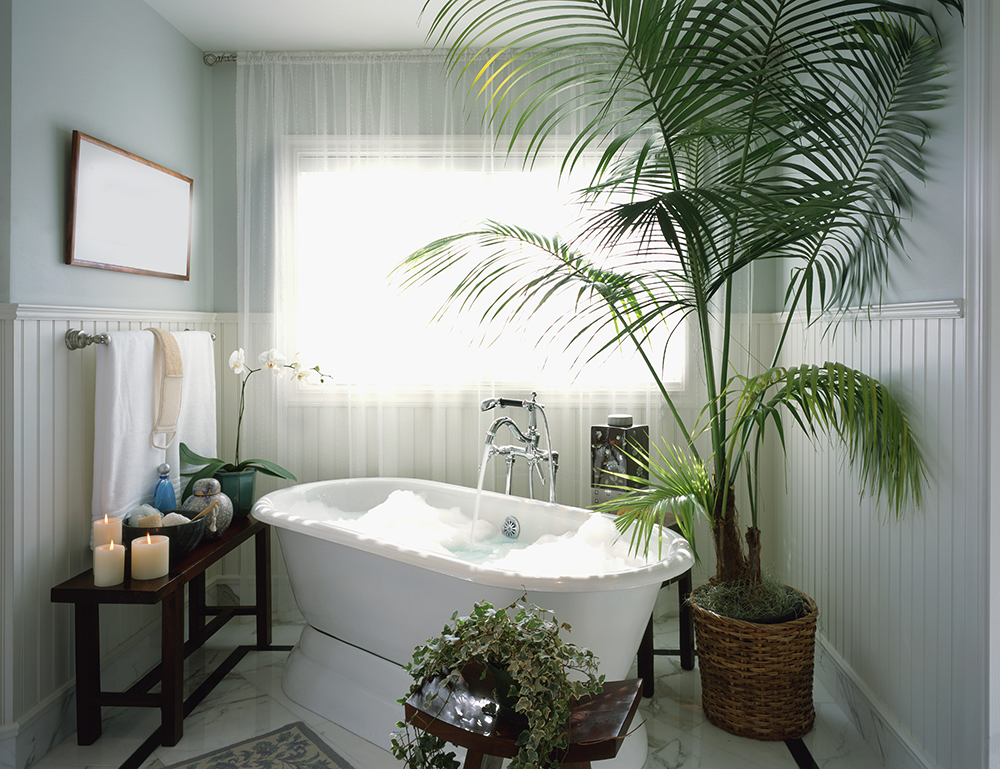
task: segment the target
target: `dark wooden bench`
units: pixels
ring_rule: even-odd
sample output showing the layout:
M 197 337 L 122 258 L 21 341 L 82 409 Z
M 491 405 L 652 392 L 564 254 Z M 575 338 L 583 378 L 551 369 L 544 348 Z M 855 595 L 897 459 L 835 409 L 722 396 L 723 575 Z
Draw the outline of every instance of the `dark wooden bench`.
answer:
M 152 580 L 131 580 L 127 558 L 125 583 L 109 587 L 94 587 L 93 570 L 88 570 L 51 589 L 52 602 L 74 603 L 75 613 L 76 707 L 78 745 L 92 745 L 102 734 L 102 706 L 153 707 L 161 710 L 159 738 L 164 746 L 175 746 L 182 737 L 185 711 L 183 679 L 184 660 L 236 615 L 256 615 L 256 649 L 271 649 L 270 527 L 250 517 L 233 522 L 221 539 L 201 544 L 179 563 L 172 565 L 167 576 Z M 105 692 L 101 690 L 99 608 L 101 604 L 162 604 L 161 663 L 125 692 Z M 206 604 L 206 570 L 251 537 L 255 539 L 256 588 L 255 604 L 250 606 L 210 606 Z M 189 639 L 184 641 L 184 585 L 189 585 L 188 615 Z M 162 684 L 159 692 L 150 692 L 156 683 Z M 219 668 L 234 664 L 227 660 Z

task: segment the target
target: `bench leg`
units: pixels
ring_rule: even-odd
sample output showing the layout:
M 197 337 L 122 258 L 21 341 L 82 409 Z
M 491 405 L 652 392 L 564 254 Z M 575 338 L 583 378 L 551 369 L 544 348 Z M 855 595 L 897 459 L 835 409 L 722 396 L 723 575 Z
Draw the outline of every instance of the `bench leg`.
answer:
M 255 537 L 256 594 L 255 598 L 256 614 L 256 631 L 257 649 L 270 648 L 272 641 L 272 627 L 271 623 L 272 611 L 271 584 L 271 540 L 270 527 L 264 527 Z
M 207 615 L 206 596 L 206 575 L 202 573 L 191 579 L 188 585 L 188 635 L 194 644 L 200 646 L 204 641 Z
M 100 676 L 99 605 L 95 603 L 75 603 L 76 718 L 78 745 L 91 745 L 102 735 L 101 706 L 96 702 L 101 690 Z
M 164 596 L 162 603 L 161 649 L 162 679 L 160 699 L 161 715 L 161 738 L 163 746 L 174 746 L 179 742 L 183 734 L 183 688 L 184 638 L 183 589 L 177 589 Z

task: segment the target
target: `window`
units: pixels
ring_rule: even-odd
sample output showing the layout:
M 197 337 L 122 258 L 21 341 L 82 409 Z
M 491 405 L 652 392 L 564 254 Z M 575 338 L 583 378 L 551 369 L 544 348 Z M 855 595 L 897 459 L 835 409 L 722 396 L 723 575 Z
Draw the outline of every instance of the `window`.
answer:
M 554 299 L 545 303 L 546 317 L 536 317 L 523 329 L 513 318 L 478 334 L 474 310 L 442 322 L 430 322 L 458 278 L 445 276 L 402 294 L 386 279 L 393 268 L 414 250 L 442 236 L 470 229 L 486 218 L 519 225 L 546 235 L 570 231 L 580 212 L 572 199 L 580 178 L 559 181 L 556 156 L 540 158 L 530 172 L 522 170 L 519 161 L 510 161 L 514 168 L 492 167 L 482 139 L 440 151 L 440 141 L 410 138 L 376 141 L 368 148 L 319 138 L 289 140 L 289 163 L 294 175 L 294 256 L 290 279 L 293 348 L 308 352 L 309 360 L 337 369 L 339 381 L 408 387 L 470 384 L 484 379 L 507 383 L 519 382 L 548 387 L 564 385 L 583 369 L 573 363 L 579 350 L 562 353 L 562 342 L 534 347 L 542 331 L 574 311 L 570 300 Z M 651 381 L 647 369 L 630 348 L 612 352 L 601 365 L 587 365 L 584 375 L 589 385 L 624 386 Z M 684 343 L 677 333 L 663 371 L 665 381 L 679 387 L 685 362 Z M 484 337 L 490 346 L 477 344 Z

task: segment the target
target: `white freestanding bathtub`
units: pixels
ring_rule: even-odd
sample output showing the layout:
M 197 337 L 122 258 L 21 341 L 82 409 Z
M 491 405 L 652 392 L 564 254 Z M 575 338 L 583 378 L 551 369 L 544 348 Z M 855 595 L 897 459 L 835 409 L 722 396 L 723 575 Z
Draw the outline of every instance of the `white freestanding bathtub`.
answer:
M 282 688 L 291 699 L 376 744 L 388 748 L 390 734 L 404 714 L 399 701 L 412 682 L 401 666 L 410 661 L 414 647 L 439 634 L 455 612 L 466 616 L 478 600 L 505 607 L 527 592 L 527 601 L 554 612 L 559 621 L 572 625 L 567 640 L 593 651 L 607 680 L 626 679 L 662 582 L 686 571 L 694 562 L 686 540 L 664 529 L 662 559 L 633 569 L 601 575 L 541 577 L 471 563 L 456 556 L 412 548 L 336 525 L 323 515 L 295 514 L 304 502 L 320 502 L 339 511 L 363 513 L 383 503 L 395 489 L 414 491 L 436 508 L 458 508 L 472 517 L 477 493 L 475 489 L 412 479 L 375 478 L 325 481 L 299 485 L 265 495 L 254 506 L 252 516 L 276 527 L 297 604 L 307 623 L 287 662 Z M 483 491 L 478 516 L 500 528 L 509 515 L 518 520 L 521 541 L 533 542 L 543 534 L 559 535 L 576 529 L 594 513 L 586 510 Z M 646 756 L 645 729 L 640 727 L 626 742 L 614 766 L 640 769 Z

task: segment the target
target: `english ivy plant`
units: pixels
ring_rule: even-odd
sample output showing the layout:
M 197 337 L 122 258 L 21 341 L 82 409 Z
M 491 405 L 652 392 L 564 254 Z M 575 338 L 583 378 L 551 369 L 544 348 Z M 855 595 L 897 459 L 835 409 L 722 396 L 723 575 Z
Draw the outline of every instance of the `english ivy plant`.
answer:
M 602 691 L 604 677 L 597 675 L 598 660 L 592 652 L 565 641 L 560 636 L 560 630 L 570 631 L 570 626 L 557 620 L 552 613 L 530 604 L 523 597 L 508 607 L 498 609 L 486 601 L 476 603 L 469 616 L 459 617 L 457 611 L 441 634 L 415 649 L 412 660 L 405 668 L 414 680 L 402 703 L 432 679 L 443 678 L 442 690 L 459 680 L 464 670 L 479 665 L 505 668 L 520 692 L 514 710 L 527 718 L 527 724 L 518 741 L 519 751 L 507 769 L 541 769 L 558 767 L 560 751 L 568 749 L 568 723 L 573 699 Z M 445 752 L 445 742 L 400 722 L 391 742 L 393 754 L 411 769 L 458 769 L 453 752 Z M 583 677 L 576 680 L 569 679 L 574 672 Z

